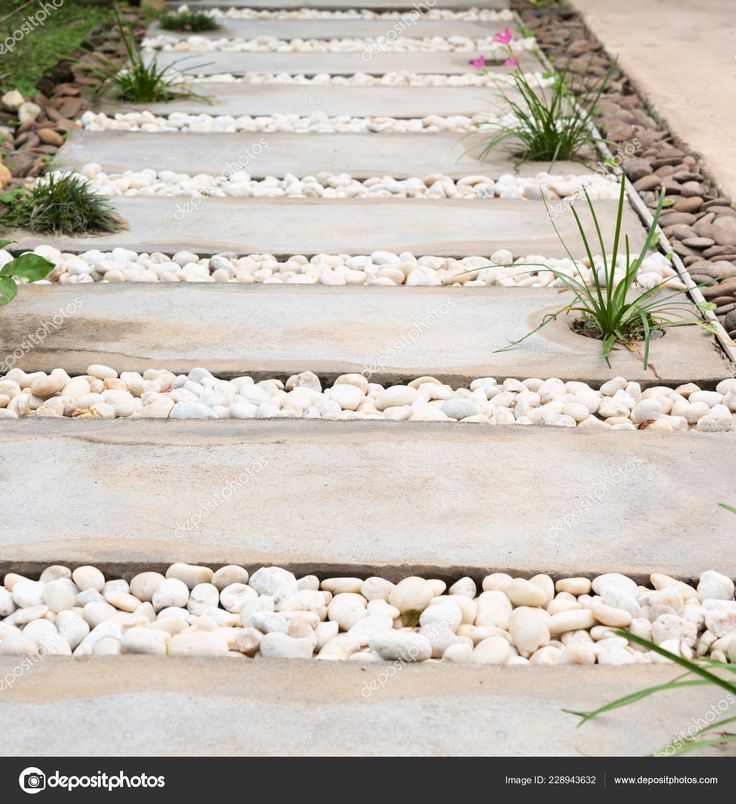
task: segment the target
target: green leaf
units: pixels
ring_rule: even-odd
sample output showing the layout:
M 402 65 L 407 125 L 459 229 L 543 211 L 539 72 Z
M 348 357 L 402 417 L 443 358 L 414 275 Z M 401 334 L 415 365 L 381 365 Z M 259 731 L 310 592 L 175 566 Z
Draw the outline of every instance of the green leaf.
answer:
M 718 503 L 719 506 L 733 513 L 736 513 L 736 507 L 723 503 Z
M 6 305 L 14 299 L 18 292 L 18 288 L 15 282 L 10 277 L 0 277 L 0 306 Z
M 5 193 L 0 194 L 0 200 L 4 203 L 10 203 L 20 194 L 24 192 L 24 188 L 15 188 Z
M 14 241 L 0 239 L 0 249 L 3 249 Z
M 11 276 L 26 279 L 30 282 L 34 282 L 45 277 L 50 271 L 54 269 L 54 264 L 38 255 L 33 253 L 27 253 L 5 265 L 0 272 L 0 276 L 6 277 Z

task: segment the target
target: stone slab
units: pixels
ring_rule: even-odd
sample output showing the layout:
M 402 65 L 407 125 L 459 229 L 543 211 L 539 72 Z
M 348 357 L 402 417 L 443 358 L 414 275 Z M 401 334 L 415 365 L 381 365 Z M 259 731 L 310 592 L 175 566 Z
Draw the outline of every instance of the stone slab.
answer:
M 307 116 L 319 111 L 329 116 L 387 116 L 400 118 L 423 117 L 433 114 L 442 115 L 473 115 L 477 113 L 495 113 L 502 108 L 502 100 L 497 89 L 486 87 L 415 87 L 261 84 L 210 82 L 197 85 L 197 92 L 207 95 L 207 101 L 194 97 L 183 98 L 166 103 L 137 104 L 114 102 L 105 104 L 102 109 L 109 113 L 148 110 L 157 115 L 168 115 L 175 112 L 215 115 L 253 115 L 294 114 Z
M 338 18 L 285 20 L 281 19 L 235 19 L 222 17 L 218 19 L 221 27 L 214 31 L 196 34 L 211 39 L 230 38 L 251 39 L 271 37 L 289 41 L 295 39 L 312 39 L 323 40 L 335 38 L 383 38 L 388 37 L 417 38 L 462 36 L 477 39 L 491 36 L 508 26 L 513 27 L 510 22 L 496 21 L 472 21 L 424 19 L 408 13 L 403 19 L 350 19 Z M 163 30 L 157 22 L 148 29 L 147 36 L 167 35 L 180 39 L 185 39 L 192 34 Z
M 384 11 L 412 10 L 414 0 L 359 0 L 312 0 L 307 4 L 299 0 L 189 0 L 188 5 L 191 9 L 210 8 L 249 8 L 267 10 L 298 9 L 305 8 L 327 10 L 349 10 L 357 7 L 365 9 Z M 441 5 L 444 10 L 460 10 L 472 8 L 493 9 L 506 9 L 510 6 L 508 0 L 442 0 Z M 178 8 L 182 4 L 177 0 L 169 0 L 169 5 L 174 8 Z
M 300 572 L 374 573 L 386 567 L 392 574 L 470 574 L 476 578 L 493 569 L 529 575 L 542 571 L 558 576 L 619 571 L 641 579 L 656 571 L 691 579 L 708 568 L 736 576 L 732 515 L 716 504 L 733 500 L 736 471 L 733 456 L 736 434 L 597 432 L 550 427 L 488 427 L 448 423 L 344 422 L 311 420 L 199 421 L 24 419 L 0 424 L 0 556 L 6 567 L 29 571 L 45 563 L 97 563 L 135 569 L 179 561 L 214 564 L 239 563 L 251 568 L 264 563 L 288 566 Z
M 225 171 L 246 170 L 254 179 L 269 176 L 282 177 L 288 173 L 301 177 L 321 172 L 348 173 L 358 179 L 386 175 L 402 178 L 442 174 L 456 178 L 479 174 L 496 178 L 501 175 L 517 173 L 515 159 L 502 150 L 495 149 L 484 159 L 478 158 L 484 147 L 487 135 L 478 133 L 467 135 L 455 133 L 334 133 L 156 133 L 113 131 L 74 131 L 57 155 L 57 165 L 64 167 L 79 168 L 89 162 L 100 164 L 106 173 L 147 168 L 193 174 L 200 173 L 219 175 Z M 560 174 L 581 174 L 589 172 L 583 165 L 573 162 L 558 162 L 552 170 Z M 549 168 L 549 163 L 524 163 L 518 175 L 532 176 Z
M 413 199 L 274 199 L 204 198 L 196 210 L 183 197 L 115 197 L 113 204 L 128 224 L 128 229 L 114 234 L 56 238 L 12 231 L 5 238 L 17 241 L 16 249 L 31 249 L 40 243 L 52 243 L 65 251 L 106 250 L 119 246 L 139 251 L 161 251 L 169 254 L 185 248 L 202 255 L 222 252 L 290 254 L 342 253 L 369 254 L 375 250 L 411 251 L 418 255 L 465 256 L 489 254 L 499 248 L 508 248 L 515 255 L 540 254 L 563 257 L 566 253 L 553 230 L 541 201 L 510 199 L 449 200 Z M 574 254 L 584 254 L 572 215 L 566 211 L 557 218 L 558 228 Z M 605 237 L 610 241 L 614 226 L 616 201 L 597 202 L 596 208 Z M 624 230 L 630 235 L 633 249 L 641 247 L 645 233 L 633 211 L 625 210 Z
M 5 729 L 13 736 L 4 749 L 8 756 L 265 756 L 281 755 L 430 756 L 516 756 L 645 755 L 662 748 L 714 703 L 714 691 L 706 686 L 658 694 L 636 704 L 636 729 L 631 728 L 631 714 L 626 708 L 576 728 L 578 719 L 562 709 L 590 709 L 646 686 L 668 682 L 678 674 L 670 667 L 627 667 L 505 668 L 450 665 L 405 666 L 382 688 L 366 696 L 362 692 L 380 670 L 348 663 L 274 659 L 252 660 L 129 656 L 80 659 L 49 657 L 15 679 L 16 657 L 0 657 L 0 678 L 10 673 L 15 684 L 0 697 L 0 714 Z M 734 757 L 734 748 L 708 749 L 707 754 Z M 89 726 L 109 723 L 122 724 L 119 729 Z
M 651 0 L 645 3 L 612 3 L 608 0 L 573 0 L 572 4 L 584 17 L 588 26 L 611 54 L 617 57 L 620 67 L 640 90 L 648 105 L 664 119 L 677 140 L 697 153 L 725 196 L 736 199 L 736 161 L 733 157 L 733 134 L 736 124 L 736 6 L 731 0 Z M 687 67 L 673 76 L 672 66 L 681 62 L 683 52 L 687 52 Z
M 387 51 L 376 54 L 370 59 L 363 58 L 363 51 L 345 52 L 291 52 L 287 53 L 218 51 L 198 52 L 165 52 L 157 52 L 156 60 L 159 67 L 174 65 L 178 70 L 196 75 L 208 75 L 229 73 L 238 76 L 247 73 L 285 73 L 293 75 L 300 74 L 311 76 L 318 74 L 347 75 L 362 73 L 373 75 L 409 72 L 420 74 L 460 75 L 474 72 L 468 61 L 478 55 L 473 53 L 431 52 L 412 53 Z M 528 70 L 540 70 L 539 63 L 530 56 L 522 55 L 519 59 L 521 66 Z M 206 93 L 206 84 L 196 88 Z
M 617 348 L 610 370 L 600 356 L 600 342 L 574 334 L 564 318 L 553 322 L 513 350 L 497 352 L 511 340 L 518 340 L 560 306 L 560 292 L 544 288 L 408 288 L 195 284 L 181 285 L 137 283 L 88 286 L 38 286 L 21 288 L 18 299 L 3 312 L 0 355 L 8 355 L 62 309 L 76 310 L 61 327 L 52 329 L 42 343 L 28 351 L 13 364 L 28 371 L 63 367 L 69 372 L 84 373 L 91 363 L 107 364 L 123 371 L 157 367 L 185 373 L 198 364 L 227 377 L 253 372 L 265 378 L 311 370 L 323 377 L 352 372 L 370 372 L 376 381 L 410 379 L 429 374 L 456 384 L 484 376 L 527 378 L 536 376 L 600 382 L 618 375 L 647 384 L 696 382 L 711 386 L 730 374 L 727 365 L 715 348 L 711 338 L 695 327 L 673 329 L 653 346 L 648 369 L 643 367 L 641 355 Z

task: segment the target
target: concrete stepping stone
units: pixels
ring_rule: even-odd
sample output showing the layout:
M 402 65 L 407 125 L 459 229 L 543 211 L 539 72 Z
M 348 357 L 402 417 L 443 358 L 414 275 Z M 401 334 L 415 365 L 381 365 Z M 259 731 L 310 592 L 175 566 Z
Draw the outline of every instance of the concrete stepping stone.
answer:
M 488 87 L 414 87 L 260 84 L 213 82 L 196 85 L 196 92 L 208 98 L 186 97 L 166 103 L 137 104 L 117 102 L 109 102 L 101 109 L 109 113 L 148 110 L 157 115 L 168 115 L 175 112 L 215 115 L 253 115 L 288 114 L 309 115 L 319 111 L 330 116 L 344 115 L 355 116 L 424 117 L 428 115 L 473 115 L 477 113 L 496 113 L 502 101 L 499 89 Z
M 283 20 L 279 19 L 233 19 L 225 17 L 218 18 L 219 30 L 195 34 L 213 39 L 228 38 L 254 39 L 264 37 L 271 37 L 285 40 L 304 39 L 361 38 L 370 37 L 379 39 L 383 37 L 421 38 L 462 36 L 477 39 L 491 36 L 507 27 L 514 27 L 511 22 L 497 21 L 473 21 L 424 19 L 407 13 L 404 19 L 308 19 Z M 192 34 L 163 30 L 157 22 L 147 30 L 148 37 L 163 34 L 184 40 Z
M 276 199 L 153 197 L 116 197 L 111 201 L 129 227 L 119 233 L 53 239 L 20 231 L 10 232 L 6 237 L 15 241 L 14 251 L 32 250 L 37 245 L 50 243 L 63 251 L 79 252 L 95 248 L 106 252 L 118 246 L 137 251 L 174 253 L 185 248 L 203 256 L 229 251 L 240 253 L 304 254 L 329 253 L 368 254 L 379 250 L 441 256 L 482 256 L 504 247 L 515 255 L 540 254 L 550 257 L 567 256 L 551 225 L 541 201 L 508 199 L 444 200 L 390 198 L 384 199 Z M 575 257 L 584 256 L 573 216 L 566 210 L 557 219 L 556 224 Z M 605 239 L 611 241 L 614 229 L 616 201 L 600 201 L 595 205 Z M 630 236 L 632 250 L 642 247 L 645 232 L 635 214 L 626 208 L 623 228 Z M 590 238 L 596 234 L 584 218 Z
M 77 131 L 72 133 L 58 154 L 57 162 L 59 166 L 77 168 L 91 162 L 99 164 L 106 173 L 145 168 L 194 174 L 205 173 L 217 176 L 225 170 L 245 169 L 254 179 L 269 176 L 282 177 L 288 173 L 301 177 L 322 172 L 347 173 L 358 179 L 384 175 L 400 178 L 444 174 L 454 178 L 471 175 L 497 176 L 516 172 L 514 159 L 497 148 L 484 160 L 478 159 L 487 135 L 448 133 L 315 134 L 285 133 L 156 133 L 113 131 Z M 552 168 L 555 174 L 583 174 L 588 172 L 584 166 L 574 162 L 559 162 Z M 531 176 L 549 169 L 549 163 L 524 163 L 518 175 Z M 258 151 L 242 169 L 236 166 L 238 159 L 253 148 L 259 142 Z
M 253 285 L 126 283 L 81 288 L 77 285 L 23 287 L 16 302 L 3 313 L 0 354 L 10 354 L 28 332 L 35 332 L 64 307 L 75 312 L 13 364 L 29 372 L 62 367 L 70 373 L 84 373 L 90 363 L 114 366 L 118 371 L 163 368 L 183 373 L 202 365 L 218 376 L 237 376 L 248 372 L 266 378 L 311 370 L 323 378 L 368 370 L 377 382 L 431 375 L 456 386 L 480 377 L 556 377 L 600 384 L 616 374 L 646 384 L 677 385 L 692 381 L 708 388 L 730 374 L 710 338 L 695 327 L 673 329 L 653 344 L 649 368 L 643 368 L 641 355 L 618 348 L 613 355 L 614 371 L 600 357 L 600 342 L 572 333 L 565 318 L 551 323 L 514 350 L 497 352 L 511 340 L 519 339 L 563 303 L 558 291 L 545 288 L 405 288 Z
M 714 567 L 728 576 L 736 575 L 732 515 L 718 508 L 717 502 L 731 499 L 736 478 L 733 434 L 600 432 L 538 427 L 520 428 L 438 423 L 333 422 L 313 420 L 127 421 L 35 419 L 1 422 L 0 447 L 4 466 L 3 493 L 14 503 L 5 507 L 0 535 L 1 561 L 20 572 L 52 563 L 153 566 L 182 561 L 190 563 L 295 566 L 328 574 L 353 575 L 385 567 L 426 576 L 427 568 L 477 576 L 492 570 L 510 570 L 514 574 L 588 575 L 617 571 L 641 580 L 656 571 L 690 579 Z M 207 505 L 224 486 L 233 491 L 225 504 Z M 29 477 L 44 478 L 42 494 Z
M 39 735 L 43 735 L 43 751 L 51 756 L 129 755 L 133 737 L 136 753 L 165 756 L 207 753 L 214 756 L 345 755 L 403 755 L 409 750 L 418 755 L 499 756 L 581 755 L 646 755 L 672 741 L 672 724 L 682 720 L 684 712 L 709 712 L 715 695 L 709 686 L 680 689 L 675 697 L 652 696 L 636 704 L 637 724 L 634 730 L 627 712 L 616 713 L 577 730 L 578 719 L 562 709 L 592 709 L 641 688 L 670 681 L 676 673 L 671 667 L 572 667 L 510 672 L 497 667 L 442 664 L 429 668 L 406 664 L 372 693 L 370 685 L 384 668 L 339 662 L 318 661 L 185 658 L 130 655 L 123 657 L 95 657 L 93 661 L 62 659 L 34 663 L 33 670 L 16 679 L 19 657 L 0 657 L 0 676 L 15 682 L 3 695 L 3 724 L 10 735 L 5 755 L 34 756 L 39 752 Z M 325 700 L 329 700 L 329 728 L 314 729 Z M 104 742 L 90 723 L 120 723 L 126 727 L 106 729 Z M 484 729 L 480 740 L 478 724 L 502 723 L 504 727 Z M 432 728 L 417 728 L 431 714 Z M 535 713 L 531 729 L 528 713 Z
M 382 52 L 367 60 L 362 57 L 362 51 L 346 52 L 248 52 L 226 51 L 188 52 L 156 51 L 157 64 L 161 67 L 175 66 L 177 70 L 196 75 L 263 73 L 303 74 L 309 76 L 318 74 L 347 75 L 358 73 L 377 75 L 406 72 L 420 74 L 432 74 L 457 75 L 475 72 L 468 61 L 478 55 L 473 53 L 431 52 Z M 521 55 L 519 59 L 521 67 L 527 71 L 542 71 L 539 62 L 531 56 Z M 196 90 L 207 92 L 207 86 L 198 86 Z M 502 71 L 509 68 L 498 67 Z M 424 89 L 431 93 L 432 88 Z

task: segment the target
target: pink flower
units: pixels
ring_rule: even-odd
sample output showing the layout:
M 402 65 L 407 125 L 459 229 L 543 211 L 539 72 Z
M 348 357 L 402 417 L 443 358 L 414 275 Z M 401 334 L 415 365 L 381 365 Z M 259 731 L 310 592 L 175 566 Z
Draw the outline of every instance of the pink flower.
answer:
M 517 67 L 518 65 L 518 60 L 515 58 L 509 58 L 504 61 L 504 66 L 513 67 Z
M 496 33 L 494 37 L 494 41 L 498 43 L 508 45 L 512 38 L 512 32 L 507 26 L 502 33 Z
M 469 64 L 475 69 L 484 69 L 486 66 L 485 56 L 481 55 L 475 59 L 470 60 Z

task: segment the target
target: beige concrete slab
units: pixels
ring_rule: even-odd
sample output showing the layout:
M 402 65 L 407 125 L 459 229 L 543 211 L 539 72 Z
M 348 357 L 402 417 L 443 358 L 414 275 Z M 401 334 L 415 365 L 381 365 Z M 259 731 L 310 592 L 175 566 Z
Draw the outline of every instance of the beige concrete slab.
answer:
M 573 0 L 572 5 L 583 14 L 588 25 L 610 53 L 617 56 L 621 67 L 638 87 L 649 105 L 664 118 L 677 138 L 703 157 L 706 167 L 728 197 L 736 198 L 736 161 L 734 157 L 734 133 L 736 122 L 736 6 L 731 0 L 655 0 L 644 3 L 612 3 L 608 0 Z
M 118 103 L 106 103 L 102 109 L 110 113 L 148 110 L 157 115 L 168 115 L 174 112 L 215 115 L 256 115 L 287 114 L 310 115 L 318 111 L 330 116 L 348 115 L 355 116 L 388 116 L 401 118 L 422 117 L 433 114 L 442 115 L 473 115 L 477 113 L 494 113 L 501 109 L 503 102 L 497 89 L 486 87 L 406 87 L 223 83 L 214 82 L 196 85 L 197 92 L 207 96 L 207 101 L 194 97 L 184 98 L 167 103 L 140 104 Z
M 405 666 L 382 688 L 366 696 L 362 692 L 379 674 L 381 667 L 360 667 L 350 663 L 270 659 L 252 660 L 128 656 L 79 659 L 52 656 L 21 675 L 0 699 L 3 726 L 13 737 L 4 749 L 7 755 L 27 756 L 310 755 L 516 756 L 645 755 L 664 747 L 696 717 L 701 717 L 720 697 L 709 687 L 696 687 L 653 696 L 636 704 L 636 729 L 631 728 L 632 711 L 622 709 L 576 729 L 578 718 L 563 712 L 563 708 L 590 709 L 646 686 L 668 682 L 678 674 L 670 667 L 625 667 L 507 668 L 449 665 Z M 0 678 L 13 673 L 18 658 L 0 657 Z M 732 747 L 708 750 L 707 754 L 734 756 Z M 100 729 L 89 724 L 119 723 L 121 727 Z
M 57 154 L 57 165 L 78 168 L 89 162 L 100 164 L 105 172 L 121 172 L 126 170 L 148 168 L 194 174 L 203 173 L 218 175 L 227 170 L 245 169 L 252 177 L 283 176 L 288 173 L 301 177 L 322 172 L 347 173 L 359 179 L 383 175 L 405 178 L 441 173 L 455 178 L 480 174 L 496 178 L 504 174 L 517 173 L 528 177 L 549 169 L 549 163 L 525 163 L 517 172 L 515 159 L 502 150 L 494 149 L 487 158 L 480 160 L 487 134 L 429 133 L 310 134 L 290 133 L 156 133 L 113 131 L 75 131 Z M 553 169 L 554 173 L 579 175 L 590 171 L 583 165 L 573 162 L 558 162 Z M 255 152 L 243 168 L 238 167 L 238 159 Z
M 346 0 L 311 0 L 307 5 L 300 0 L 189 0 L 188 5 L 191 9 L 206 8 L 249 8 L 269 10 L 304 8 L 331 10 L 349 10 L 357 7 L 367 9 L 386 11 L 407 10 L 414 8 L 413 0 Z M 465 9 L 473 7 L 488 9 L 507 9 L 509 5 L 508 0 L 442 0 L 442 8 L 447 10 L 458 9 Z M 169 5 L 174 8 L 178 8 L 182 4 L 177 0 L 169 0 Z
M 655 570 L 691 579 L 709 568 L 736 576 L 732 515 L 716 503 L 733 500 L 735 434 L 604 432 L 537 427 L 521 428 L 455 424 L 297 420 L 246 421 L 80 420 L 4 420 L 0 426 L 0 501 L 3 513 L 0 552 L 3 561 L 24 571 L 43 563 L 98 563 L 137 568 L 176 561 L 284 565 L 310 571 L 372 574 L 384 566 L 405 572 L 480 574 L 493 570 L 511 570 L 528 575 L 543 571 L 556 575 L 620 571 L 642 579 Z
M 406 38 L 442 37 L 461 36 L 478 39 L 491 36 L 507 27 L 514 27 L 511 22 L 497 21 L 472 21 L 424 19 L 413 10 L 407 12 L 402 19 L 352 19 L 336 18 L 284 20 L 280 19 L 245 19 L 219 18 L 220 29 L 196 34 L 209 38 L 232 38 L 253 39 L 263 37 L 271 37 L 285 40 L 302 39 L 363 38 L 370 37 L 380 38 L 389 36 L 392 40 L 397 35 Z M 147 35 L 152 36 L 163 34 L 183 39 L 192 34 L 163 30 L 155 21 L 148 30 Z
M 270 199 L 204 198 L 196 211 L 184 198 L 148 197 L 116 197 L 113 204 L 128 224 L 128 229 L 115 234 L 69 238 L 29 235 L 20 231 L 9 232 L 6 238 L 17 241 L 16 248 L 26 250 L 49 241 L 66 251 L 81 251 L 93 248 L 108 250 L 120 246 L 135 250 L 172 252 L 186 248 L 203 255 L 221 252 L 291 254 L 341 253 L 368 254 L 377 249 L 443 256 L 487 255 L 499 248 L 508 248 L 515 255 L 540 254 L 563 257 L 566 253 L 556 236 L 541 201 L 508 199 L 451 200 L 409 199 Z M 574 254 L 584 256 L 575 224 L 570 212 L 563 212 L 555 223 Z M 611 240 L 615 219 L 615 201 L 597 202 L 596 210 L 606 239 Z M 631 236 L 632 249 L 641 247 L 645 233 L 633 212 L 625 210 L 624 230 Z
M 301 74 L 312 76 L 317 74 L 348 75 L 363 73 L 374 75 L 398 72 L 411 72 L 421 74 L 441 74 L 448 75 L 472 73 L 474 69 L 468 63 L 479 54 L 471 53 L 425 52 L 414 53 L 386 51 L 376 54 L 370 59 L 363 58 L 363 51 L 347 52 L 294 52 L 286 53 L 264 52 L 239 52 L 227 51 L 186 53 L 166 51 L 157 53 L 157 64 L 161 67 L 175 65 L 177 69 L 199 75 L 207 75 L 229 73 L 237 75 L 248 73 L 276 73 Z M 530 56 L 522 55 L 519 59 L 521 66 L 528 70 L 541 70 L 538 62 Z
M 644 369 L 641 355 L 617 349 L 610 370 L 600 356 L 600 342 L 574 334 L 565 319 L 553 322 L 514 350 L 497 352 L 510 341 L 521 338 L 562 304 L 558 290 L 521 288 L 404 288 L 254 285 L 180 285 L 136 283 L 89 286 L 39 286 L 22 288 L 18 298 L 3 314 L 0 354 L 6 355 L 65 307 L 77 311 L 13 364 L 28 371 L 61 367 L 82 374 L 91 363 L 111 365 L 122 371 L 159 367 L 184 372 L 199 364 L 228 377 L 253 372 L 265 377 L 311 370 L 321 376 L 370 370 L 375 377 L 396 381 L 431 374 L 458 384 L 481 376 L 550 377 L 598 382 L 620 375 L 639 382 L 679 384 L 690 381 L 712 386 L 729 374 L 728 367 L 715 348 L 713 340 L 696 327 L 673 329 L 653 345 L 649 367 Z

